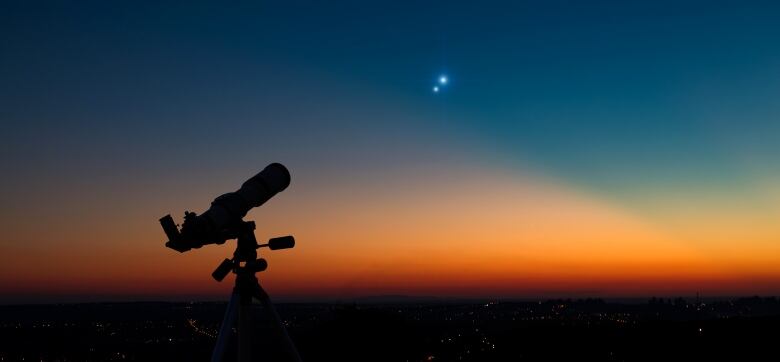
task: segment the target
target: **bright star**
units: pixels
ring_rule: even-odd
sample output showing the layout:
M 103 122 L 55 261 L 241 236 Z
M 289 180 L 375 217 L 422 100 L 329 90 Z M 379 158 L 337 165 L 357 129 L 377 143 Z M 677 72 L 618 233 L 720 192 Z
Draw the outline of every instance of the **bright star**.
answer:
M 433 88 L 433 92 L 436 93 L 438 93 L 440 90 L 438 86 L 434 86 Z
M 446 85 L 448 83 L 448 79 L 446 75 L 441 75 L 439 78 L 439 83 L 442 85 Z

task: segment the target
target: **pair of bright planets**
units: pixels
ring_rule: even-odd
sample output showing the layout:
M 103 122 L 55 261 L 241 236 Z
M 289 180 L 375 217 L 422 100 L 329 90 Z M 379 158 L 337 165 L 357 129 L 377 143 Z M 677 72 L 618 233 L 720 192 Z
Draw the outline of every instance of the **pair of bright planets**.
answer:
M 445 75 L 440 75 L 437 80 L 436 84 L 433 86 L 432 90 L 435 94 L 440 92 L 448 85 L 449 81 L 448 77 Z

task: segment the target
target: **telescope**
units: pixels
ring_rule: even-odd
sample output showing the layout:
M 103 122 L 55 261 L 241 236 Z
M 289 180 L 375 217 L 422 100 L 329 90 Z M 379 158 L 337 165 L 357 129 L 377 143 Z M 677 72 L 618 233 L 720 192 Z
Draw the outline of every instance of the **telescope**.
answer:
M 257 249 L 264 247 L 273 250 L 293 248 L 296 243 L 292 235 L 272 238 L 265 244 L 259 244 L 254 234 L 255 222 L 242 220 L 248 211 L 263 204 L 275 195 L 288 187 L 290 182 L 290 172 L 280 163 L 272 163 L 245 182 L 237 191 L 221 195 L 212 202 L 210 208 L 199 215 L 193 212 L 185 212 L 184 221 L 180 230 L 170 215 L 163 216 L 159 221 L 169 240 L 164 245 L 181 253 L 210 244 L 222 244 L 231 239 L 237 240 L 233 258 L 224 259 L 211 275 L 217 281 L 221 281 L 230 273 L 236 274 L 235 283 L 211 358 L 211 362 L 221 362 L 224 358 L 228 342 L 235 326 L 238 339 L 238 361 L 243 362 L 251 361 L 252 331 L 251 320 L 252 301 L 257 299 L 270 314 L 277 331 L 281 335 L 292 361 L 300 361 L 300 357 L 267 293 L 261 286 L 255 274 L 266 270 L 268 265 L 265 259 L 258 257 Z
M 290 182 L 290 174 L 286 167 L 279 163 L 272 163 L 257 174 L 244 182 L 239 190 L 219 196 L 211 203 L 211 207 L 200 215 L 185 211 L 184 221 L 180 231 L 172 218 L 169 214 L 159 220 L 169 240 L 165 245 L 170 248 L 180 252 L 184 252 L 210 244 L 222 244 L 227 240 L 237 238 L 241 231 L 242 219 L 250 209 L 257 207 L 263 204 L 275 195 L 287 188 Z

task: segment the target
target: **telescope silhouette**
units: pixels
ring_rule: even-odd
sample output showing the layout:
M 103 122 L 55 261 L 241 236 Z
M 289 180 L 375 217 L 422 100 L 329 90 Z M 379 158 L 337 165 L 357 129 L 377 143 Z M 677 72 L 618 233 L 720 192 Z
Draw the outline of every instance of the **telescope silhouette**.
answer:
M 253 300 L 257 299 L 270 314 L 292 360 L 300 362 L 300 357 L 269 297 L 258 281 L 256 273 L 266 270 L 268 264 L 264 258 L 258 258 L 257 249 L 264 247 L 274 250 L 292 248 L 296 245 L 293 236 L 272 237 L 266 244 L 258 244 L 254 234 L 255 222 L 242 220 L 248 211 L 263 204 L 275 195 L 288 187 L 290 182 L 290 172 L 280 163 L 273 163 L 243 183 L 239 190 L 219 196 L 211 204 L 210 208 L 199 215 L 193 212 L 185 212 L 184 221 L 180 230 L 170 215 L 163 216 L 159 221 L 169 240 L 164 245 L 181 253 L 210 244 L 222 244 L 231 239 L 237 239 L 236 248 L 231 259 L 225 258 L 213 272 L 211 277 L 220 282 L 231 272 L 236 275 L 235 283 L 212 356 L 211 362 L 221 361 L 224 357 L 227 344 L 237 320 L 238 350 L 238 360 L 242 362 L 251 361 L 251 309 Z

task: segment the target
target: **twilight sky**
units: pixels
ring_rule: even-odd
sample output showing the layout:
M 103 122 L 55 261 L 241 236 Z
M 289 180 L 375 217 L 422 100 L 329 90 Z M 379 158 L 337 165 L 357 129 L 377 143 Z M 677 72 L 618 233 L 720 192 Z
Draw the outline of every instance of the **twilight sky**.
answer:
M 282 162 L 292 171 L 292 186 L 247 217 L 258 222 L 258 239 L 294 233 L 298 242 L 296 249 L 265 254 L 271 266 L 260 278 L 276 298 L 337 298 L 388 294 L 499 297 L 780 294 L 780 6 L 771 1 L 652 1 L 382 2 L 302 2 L 207 4 L 124 1 L 43 2 L 11 1 L 0 6 L 0 303 L 97 300 L 224 299 L 233 282 L 214 283 L 209 274 L 233 246 L 210 246 L 181 255 L 167 248 L 157 219 L 169 212 L 179 221 L 184 210 L 203 212 L 215 196 L 231 191 L 270 162 Z M 435 95 L 431 89 L 441 73 L 450 76 L 447 87 Z

